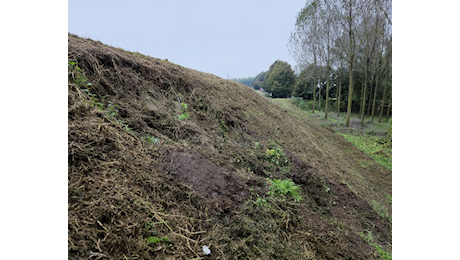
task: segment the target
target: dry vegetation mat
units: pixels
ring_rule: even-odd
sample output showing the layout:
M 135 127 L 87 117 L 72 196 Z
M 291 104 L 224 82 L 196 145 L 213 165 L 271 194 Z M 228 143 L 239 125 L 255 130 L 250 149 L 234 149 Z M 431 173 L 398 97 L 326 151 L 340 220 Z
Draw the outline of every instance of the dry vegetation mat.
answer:
M 374 210 L 376 204 L 391 216 L 391 202 L 387 198 L 391 193 L 391 171 L 382 168 L 342 137 L 301 117 L 294 116 L 246 86 L 162 60 L 108 46 L 99 42 L 69 34 L 68 50 L 68 250 L 70 259 L 377 259 L 391 252 L 391 218 L 383 217 Z

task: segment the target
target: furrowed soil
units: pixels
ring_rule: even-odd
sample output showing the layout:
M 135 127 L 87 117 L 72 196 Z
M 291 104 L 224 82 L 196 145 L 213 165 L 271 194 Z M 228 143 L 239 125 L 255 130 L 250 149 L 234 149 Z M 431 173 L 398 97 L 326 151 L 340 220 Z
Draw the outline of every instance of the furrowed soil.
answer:
M 279 105 L 244 85 L 158 59 L 105 45 L 99 42 L 68 34 L 69 82 L 68 87 L 68 259 L 380 259 L 376 248 L 362 238 L 362 234 L 372 234 L 373 242 L 391 253 L 391 205 L 387 198 L 391 193 L 391 171 L 382 167 L 330 129 L 319 126 L 307 115 L 295 107 Z M 268 179 L 290 179 L 299 186 L 302 199 L 298 202 L 288 196 L 270 196 Z M 287 163 L 275 163 L 267 158 L 267 152 L 277 147 L 286 155 Z M 375 210 L 375 204 L 389 213 L 390 218 L 379 215 Z M 202 246 L 208 246 L 211 252 L 208 256 L 204 254 Z

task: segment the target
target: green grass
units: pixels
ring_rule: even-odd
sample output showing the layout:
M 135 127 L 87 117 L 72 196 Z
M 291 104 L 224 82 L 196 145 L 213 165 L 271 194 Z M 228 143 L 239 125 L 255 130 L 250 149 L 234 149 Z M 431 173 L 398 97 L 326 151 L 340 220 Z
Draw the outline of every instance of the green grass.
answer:
M 376 162 L 380 165 L 392 171 L 392 155 L 391 132 L 391 122 L 378 122 L 378 118 L 374 118 L 373 122 L 370 117 L 365 116 L 365 122 L 364 126 L 361 125 L 359 116 L 356 114 L 352 114 L 350 120 L 350 127 L 346 127 L 346 112 L 341 112 L 340 117 L 337 117 L 337 113 L 334 111 L 329 111 L 327 119 L 325 117 L 324 106 L 322 111 L 317 110 L 313 113 L 311 109 L 305 109 L 306 100 L 294 100 L 284 100 L 281 102 L 291 102 L 301 108 L 303 112 L 316 119 L 317 124 L 324 127 L 330 127 L 345 138 L 348 141 L 356 146 L 360 150 L 368 155 Z M 365 167 L 370 166 L 366 164 Z
M 385 195 L 387 199 L 387 203 L 392 204 L 392 195 L 387 195 L 389 194 Z
M 362 232 L 358 232 L 358 233 L 370 246 L 374 247 L 377 251 L 380 257 L 379 259 L 388 260 L 392 260 L 392 256 L 390 252 L 385 251 L 381 246 L 376 243 L 375 242 L 371 232 L 369 231 L 367 231 L 367 235 Z
M 277 103 L 289 109 L 288 102 L 298 107 L 317 124 L 324 127 L 328 127 L 344 137 L 344 138 L 370 157 L 377 163 L 383 167 L 392 170 L 392 146 L 389 140 L 391 137 L 391 117 L 388 123 L 384 118 L 382 122 L 378 123 L 378 115 L 372 122 L 371 117 L 365 116 L 364 119 L 364 125 L 362 125 L 358 114 L 352 113 L 350 119 L 350 127 L 346 127 L 346 112 L 341 112 L 339 117 L 337 117 L 337 112 L 332 110 L 328 112 L 328 117 L 324 118 L 325 114 L 324 110 L 316 110 L 313 114 L 311 109 L 306 104 L 312 101 L 295 99 L 274 99 L 276 104 Z M 363 167 L 371 167 L 367 162 L 363 162 Z M 314 142 L 313 144 L 317 146 Z
M 364 135 L 360 134 L 347 134 L 339 133 L 348 141 L 354 145 L 360 150 L 368 155 L 376 162 L 380 165 L 392 171 L 392 148 L 391 143 L 386 137 L 382 137 L 374 136 L 367 134 Z
M 392 219 L 386 208 L 385 208 L 378 202 L 374 200 L 370 200 L 369 203 L 376 213 L 383 218 L 387 218 L 391 221 Z

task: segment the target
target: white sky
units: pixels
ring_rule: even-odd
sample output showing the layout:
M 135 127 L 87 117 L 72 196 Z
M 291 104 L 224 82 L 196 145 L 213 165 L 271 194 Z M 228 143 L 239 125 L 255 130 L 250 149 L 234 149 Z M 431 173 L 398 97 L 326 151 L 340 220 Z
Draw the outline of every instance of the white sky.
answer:
M 305 0 L 276 1 L 272 0 L 264 1 L 236 0 L 228 1 L 205 0 L 187 1 L 182 0 L 170 1 L 108 1 L 68 0 L 68 31 L 72 33 L 131 51 L 136 51 L 156 58 L 167 59 L 182 66 L 209 73 L 225 78 L 255 77 L 259 72 L 268 70 L 269 66 L 277 59 L 286 60 L 293 68 L 295 63 L 289 55 L 287 45 L 290 34 L 294 29 L 296 15 L 305 5 Z

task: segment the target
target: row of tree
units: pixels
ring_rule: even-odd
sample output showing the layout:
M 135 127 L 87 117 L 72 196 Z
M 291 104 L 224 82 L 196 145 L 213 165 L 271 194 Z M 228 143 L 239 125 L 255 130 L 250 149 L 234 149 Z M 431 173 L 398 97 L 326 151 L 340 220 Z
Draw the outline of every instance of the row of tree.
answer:
M 333 104 L 339 117 L 341 111 L 347 111 L 348 101 L 347 96 L 340 93 L 344 92 L 348 92 L 349 83 L 350 79 L 344 68 L 328 68 L 324 66 L 310 64 L 299 71 L 295 72 L 291 69 L 291 65 L 283 61 L 277 60 L 272 64 L 267 72 L 262 72 L 255 76 L 251 86 L 256 90 L 262 88 L 267 92 L 271 93 L 272 97 L 277 98 L 284 98 L 292 96 L 314 101 L 312 106 L 313 112 L 316 110 L 329 110 L 329 104 Z M 385 77 L 381 80 L 376 81 L 378 76 L 370 79 L 371 87 L 377 84 L 384 87 L 376 88 L 370 88 L 369 95 L 365 97 L 369 102 L 364 113 L 370 116 L 379 110 L 379 121 L 381 121 L 382 113 L 386 111 L 387 121 L 390 114 L 390 108 L 391 104 L 383 106 L 384 97 L 388 97 L 388 92 L 391 88 L 391 78 Z M 357 88 L 352 97 L 352 104 L 351 111 L 357 113 L 362 113 L 361 101 L 363 96 L 365 78 L 362 70 L 356 69 L 353 72 L 353 79 Z M 381 102 L 370 102 L 376 99 Z M 358 68 L 363 65 L 358 63 Z M 322 109 L 322 101 L 324 105 Z
M 255 76 L 252 85 L 255 89 L 262 87 L 267 91 L 271 92 L 273 97 L 286 97 L 293 95 L 313 100 L 313 113 L 317 102 L 321 110 L 321 100 L 325 100 L 325 117 L 327 117 L 329 106 L 329 97 L 334 97 L 339 114 L 341 106 L 346 105 L 348 127 L 352 110 L 359 113 L 364 124 L 364 114 L 370 115 L 373 121 L 375 112 L 379 111 L 379 121 L 381 121 L 383 110 L 387 110 L 387 119 L 391 109 L 392 91 L 392 27 L 391 0 L 309 0 L 297 15 L 295 31 L 291 35 L 288 45 L 291 56 L 296 60 L 295 73 L 287 62 L 277 60 L 272 64 L 267 72 L 262 72 Z
M 253 87 L 252 86 L 254 79 L 255 78 L 249 77 L 245 78 L 233 78 L 229 80 L 233 81 L 238 82 L 245 85 L 249 87 Z
M 346 125 L 349 126 L 350 117 L 354 102 L 358 102 L 360 116 L 363 123 L 366 110 L 374 120 L 378 98 L 380 94 L 380 121 L 385 105 L 390 110 L 391 104 L 392 33 L 391 26 L 391 0 L 308 0 L 305 6 L 297 15 L 295 30 L 291 35 L 288 45 L 291 55 L 296 61 L 301 70 L 293 94 L 307 96 L 309 87 L 313 90 L 312 96 L 315 104 L 316 92 L 325 89 L 325 97 L 329 100 L 331 88 L 336 87 L 337 103 L 341 100 L 342 89 L 348 91 L 347 104 L 347 118 Z M 325 118 L 328 114 L 328 102 L 325 102 Z
M 317 102 L 321 110 L 321 100 L 327 100 L 324 105 L 325 117 L 328 117 L 330 98 L 334 99 L 337 111 L 340 115 L 340 108 L 346 105 L 347 119 L 346 125 L 349 126 L 351 111 L 359 113 L 363 124 L 366 113 L 373 120 L 378 111 L 380 122 L 385 109 L 388 119 L 391 109 L 392 87 L 391 81 L 392 59 L 391 0 L 308 0 L 305 6 L 297 15 L 295 31 L 291 35 L 288 46 L 292 57 L 297 61 L 296 74 L 287 62 L 277 60 L 270 67 L 268 71 L 260 73 L 253 78 L 251 83 L 245 84 L 258 89 L 262 87 L 274 97 L 288 97 L 292 95 L 313 100 L 313 113 Z

